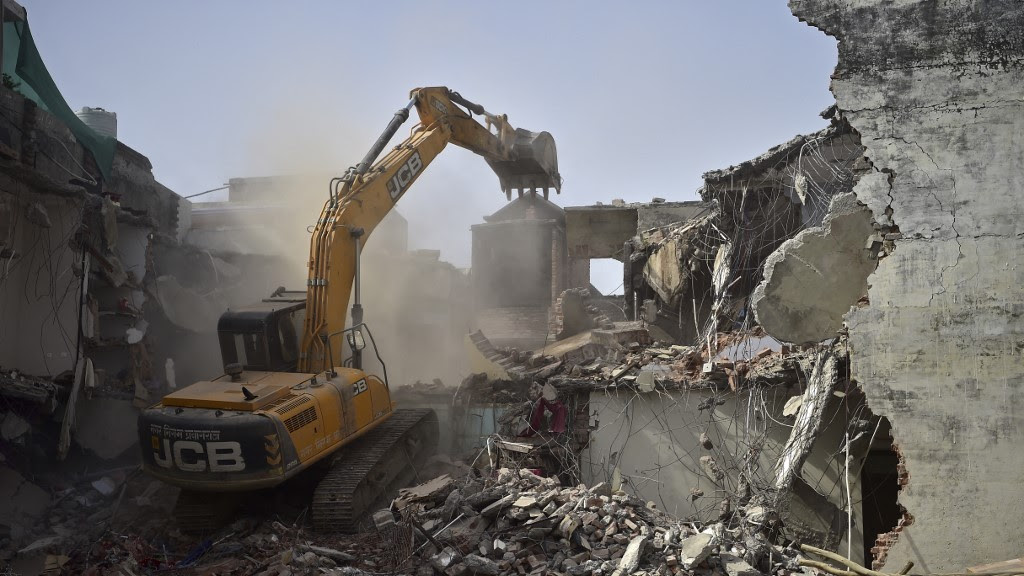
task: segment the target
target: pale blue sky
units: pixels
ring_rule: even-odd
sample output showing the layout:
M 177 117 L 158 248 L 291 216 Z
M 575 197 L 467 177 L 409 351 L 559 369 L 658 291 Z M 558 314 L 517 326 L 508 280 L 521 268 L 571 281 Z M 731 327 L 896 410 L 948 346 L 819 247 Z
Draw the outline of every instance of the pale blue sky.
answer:
M 506 113 L 514 126 L 551 132 L 556 139 L 564 188 L 556 203 L 574 206 L 619 198 L 632 201 L 695 199 L 701 173 L 747 160 L 797 134 L 815 131 L 826 124 L 817 114 L 834 102 L 827 85 L 836 59 L 836 42 L 794 18 L 783 0 L 741 0 L 634 2 L 575 2 L 235 1 L 23 0 L 42 57 L 71 107 L 97 106 L 118 112 L 119 139 L 150 157 L 157 179 L 184 196 L 217 186 L 231 178 L 313 170 L 342 170 L 357 162 L 414 86 L 447 85 L 495 113 Z M 433 164 L 398 207 L 409 220 L 412 247 L 441 248 L 445 258 L 463 267 L 470 263 L 469 227 L 505 203 L 495 177 L 478 157 L 454 147 Z M 597 274 L 598 288 L 611 289 L 621 274 L 613 270 Z M 309 207 L 312 222 L 319 205 Z

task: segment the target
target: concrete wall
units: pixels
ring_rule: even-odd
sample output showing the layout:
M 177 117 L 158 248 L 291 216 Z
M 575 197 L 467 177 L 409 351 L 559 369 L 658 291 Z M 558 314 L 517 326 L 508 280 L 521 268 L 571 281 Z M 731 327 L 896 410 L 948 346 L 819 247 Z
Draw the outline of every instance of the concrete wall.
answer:
M 774 467 L 789 436 L 793 420 L 782 416 L 783 406 L 792 393 L 781 387 L 722 394 L 704 390 L 676 393 L 638 393 L 627 390 L 590 393 L 590 408 L 597 425 L 582 461 L 585 482 L 611 482 L 616 466 L 627 483 L 625 489 L 655 503 L 665 511 L 683 518 L 716 521 L 721 500 L 737 491 L 739 470 L 746 471 L 755 493 L 774 483 Z M 835 398 L 826 411 L 826 426 L 817 439 L 801 473 L 804 483 L 782 515 L 791 535 L 801 531 L 828 532 L 831 528 L 846 533 L 844 481 L 841 448 L 848 423 L 858 408 Z M 712 481 L 701 467 L 700 458 L 709 455 L 725 473 L 724 481 Z M 852 551 L 855 562 L 864 556 L 859 522 L 855 522 Z M 860 504 L 860 478 L 849 478 L 856 503 Z M 706 433 L 714 446 L 709 450 L 701 446 L 700 435 Z M 829 543 L 846 552 L 846 538 Z M 709 398 L 724 402 L 708 410 L 706 405 Z M 691 499 L 692 490 L 700 490 L 703 496 Z M 854 517 L 859 517 L 859 509 L 855 508 Z
M 552 242 L 555 225 L 554 221 L 530 220 L 515 220 L 476 225 L 472 227 L 473 246 L 472 255 L 472 277 L 475 303 L 478 309 L 531 306 L 550 306 L 553 300 L 552 290 L 553 282 Z
M 892 421 L 894 438 L 904 456 L 909 479 L 899 498 L 908 513 L 902 530 L 889 537 L 886 570 L 893 571 L 912 559 L 921 572 L 959 571 L 965 567 L 1019 556 L 1020 541 L 1024 541 L 1024 496 L 1020 446 L 1024 438 L 1024 417 L 1018 408 L 1024 399 L 1024 269 L 1020 256 L 1024 251 L 1024 164 L 1024 5 L 1016 1 L 971 2 L 967 1 L 790 0 L 794 14 L 839 40 L 839 62 L 831 84 L 840 111 L 860 134 L 877 177 L 863 178 L 853 191 L 872 210 L 876 222 L 897 227 L 902 236 L 869 279 L 871 305 L 848 314 L 852 371 L 867 393 L 869 406 Z
M 492 308 L 478 311 L 476 315 L 476 325 L 496 347 L 512 347 L 523 351 L 536 349 L 544 346 L 548 339 L 549 318 L 550 306 L 535 306 L 533 307 L 514 307 Z
M 70 247 L 68 241 L 77 229 L 81 218 L 82 206 L 80 202 L 53 196 L 9 196 L 3 193 L 0 197 L 0 219 L 6 220 L 8 236 L 0 240 L 15 251 L 17 258 L 0 260 L 0 367 L 38 376 L 55 376 L 63 371 L 73 369 L 76 351 L 81 279 L 72 269 L 81 260 L 81 254 Z M 26 210 L 36 202 L 46 211 L 51 227 L 46 228 L 27 219 Z
M 608 206 L 584 206 L 565 208 L 568 252 L 571 258 L 584 259 L 614 258 L 621 261 L 623 257 L 623 244 L 637 234 L 637 212 L 635 208 Z
M 568 250 L 571 258 L 588 259 L 613 258 L 621 261 L 624 257 L 622 245 L 640 232 L 687 220 L 708 210 L 708 204 L 704 202 L 658 202 L 646 204 L 625 204 L 599 205 L 570 207 L 565 208 Z
M 688 202 L 659 202 L 647 204 L 640 204 L 636 206 L 637 216 L 637 231 L 644 231 L 665 226 L 690 219 L 703 214 L 710 210 L 709 204 L 702 201 L 690 201 Z

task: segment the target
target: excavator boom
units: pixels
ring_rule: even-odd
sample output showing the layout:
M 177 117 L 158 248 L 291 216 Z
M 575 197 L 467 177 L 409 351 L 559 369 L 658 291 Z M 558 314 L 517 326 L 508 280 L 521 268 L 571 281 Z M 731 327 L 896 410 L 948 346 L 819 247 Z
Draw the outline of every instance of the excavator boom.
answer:
M 551 189 L 560 192 L 561 184 L 554 141 L 548 132 L 536 133 L 511 127 L 505 115 L 495 115 L 444 86 L 414 89 L 408 104 L 398 111 L 364 158 L 342 177 L 332 181 L 331 192 L 313 233 L 307 294 L 307 317 L 300 357 L 300 369 L 304 371 L 323 369 L 342 356 L 341 336 L 344 332 L 350 291 L 358 271 L 358 249 L 375 227 L 449 142 L 481 155 L 495 172 L 505 195 L 542 192 L 546 197 Z M 405 121 L 414 106 L 420 119 L 408 138 L 377 159 Z M 357 298 L 352 311 L 353 327 L 362 323 L 362 310 Z M 473 115 L 482 116 L 484 123 L 477 122 Z M 352 353 L 358 360 L 358 350 Z
M 560 193 L 561 178 L 558 172 L 556 151 L 553 137 L 547 132 L 536 133 L 523 129 L 512 128 L 505 115 L 495 115 L 488 112 L 481 106 L 444 87 L 418 89 L 413 91 L 413 99 L 422 125 L 426 126 L 436 122 L 450 122 L 452 126 L 452 143 L 483 156 L 499 178 L 501 188 L 510 200 L 512 191 L 525 192 L 543 191 L 546 199 L 551 188 Z M 472 118 L 473 114 L 484 117 L 485 125 L 481 125 Z M 454 104 L 464 106 L 468 113 Z

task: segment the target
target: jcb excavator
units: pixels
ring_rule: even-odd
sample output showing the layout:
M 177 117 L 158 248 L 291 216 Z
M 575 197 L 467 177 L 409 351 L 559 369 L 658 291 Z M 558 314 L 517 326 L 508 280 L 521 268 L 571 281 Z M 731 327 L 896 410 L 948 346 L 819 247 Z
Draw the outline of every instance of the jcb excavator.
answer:
M 360 250 L 371 232 L 449 142 L 482 155 L 495 172 L 506 195 L 560 191 L 555 144 L 550 134 L 511 128 L 505 115 L 494 115 L 443 86 L 412 90 L 409 103 L 399 110 L 361 162 L 330 182 L 328 197 L 312 234 L 307 289 L 298 293 L 279 290 L 259 303 L 225 311 L 217 325 L 225 374 L 173 392 L 142 413 L 137 421 L 145 472 L 183 489 L 175 511 L 184 527 L 195 530 L 220 521 L 213 512 L 222 494 L 274 487 L 312 467 L 329 468 L 314 490 L 311 518 L 318 529 L 351 531 L 377 499 L 408 482 L 437 446 L 438 420 L 432 409 L 397 409 L 391 398 L 385 367 L 380 377 L 363 371 L 363 356 L 367 341 L 384 367 L 363 316 L 359 293 Z M 420 119 L 408 138 L 378 160 L 414 106 Z M 352 323 L 346 328 L 346 311 L 354 283 Z M 483 125 L 472 116 L 483 116 Z

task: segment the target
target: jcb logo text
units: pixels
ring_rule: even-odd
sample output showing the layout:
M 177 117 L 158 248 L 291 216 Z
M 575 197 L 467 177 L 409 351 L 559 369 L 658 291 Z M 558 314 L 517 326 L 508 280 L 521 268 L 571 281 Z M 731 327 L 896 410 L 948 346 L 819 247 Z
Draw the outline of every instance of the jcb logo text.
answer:
M 194 472 L 202 472 L 208 469 L 212 472 L 237 472 L 245 469 L 245 463 L 239 442 L 229 441 L 218 441 L 202 442 L 187 440 L 177 440 L 163 439 L 162 443 L 155 435 L 152 439 L 155 462 L 158 466 L 169 469 L 176 468 L 183 471 Z
M 391 200 L 396 201 L 415 177 L 421 170 L 423 166 L 419 152 L 415 152 L 398 171 L 387 183 L 387 187 Z

